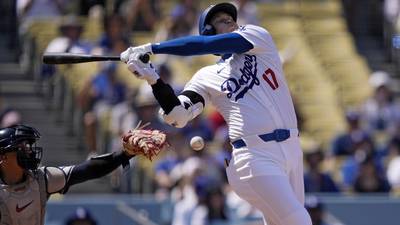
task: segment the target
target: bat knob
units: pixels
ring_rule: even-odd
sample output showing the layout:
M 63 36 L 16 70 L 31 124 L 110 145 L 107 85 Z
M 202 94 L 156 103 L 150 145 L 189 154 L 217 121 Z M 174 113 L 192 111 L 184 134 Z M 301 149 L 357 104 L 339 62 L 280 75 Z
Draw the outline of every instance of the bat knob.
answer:
M 149 54 L 145 53 L 147 54 L 140 55 L 139 58 L 143 63 L 148 63 L 150 59 L 150 58 Z

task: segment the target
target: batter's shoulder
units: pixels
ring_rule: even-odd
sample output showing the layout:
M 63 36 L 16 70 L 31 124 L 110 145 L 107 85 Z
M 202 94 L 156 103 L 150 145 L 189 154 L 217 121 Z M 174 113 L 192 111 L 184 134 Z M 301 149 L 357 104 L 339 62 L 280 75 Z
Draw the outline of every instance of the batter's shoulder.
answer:
M 250 32 L 254 33 L 267 34 L 269 35 L 269 33 L 267 29 L 263 27 L 257 25 L 247 24 L 248 25 L 244 25 L 240 26 L 238 30 L 242 32 Z
M 208 65 L 210 66 L 206 66 L 199 69 L 194 75 L 194 76 L 201 77 L 207 76 L 209 75 L 216 74 L 218 69 L 218 66 L 216 65 Z

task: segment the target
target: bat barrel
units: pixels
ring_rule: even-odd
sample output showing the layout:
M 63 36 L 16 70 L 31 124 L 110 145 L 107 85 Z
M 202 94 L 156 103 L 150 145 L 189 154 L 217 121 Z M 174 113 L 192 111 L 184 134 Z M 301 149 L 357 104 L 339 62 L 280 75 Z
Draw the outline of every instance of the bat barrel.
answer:
M 60 53 L 49 53 L 42 56 L 43 63 L 48 64 L 66 64 L 81 63 L 99 61 L 120 61 L 120 56 L 108 56 L 94 55 L 82 54 Z M 146 63 L 148 62 L 150 58 L 148 54 L 144 54 L 139 57 L 139 58 L 142 62 Z
M 117 61 L 121 60 L 119 56 L 105 56 L 93 55 L 81 54 L 61 53 L 50 53 L 43 55 L 43 63 L 48 64 L 62 64 L 81 63 L 97 61 Z

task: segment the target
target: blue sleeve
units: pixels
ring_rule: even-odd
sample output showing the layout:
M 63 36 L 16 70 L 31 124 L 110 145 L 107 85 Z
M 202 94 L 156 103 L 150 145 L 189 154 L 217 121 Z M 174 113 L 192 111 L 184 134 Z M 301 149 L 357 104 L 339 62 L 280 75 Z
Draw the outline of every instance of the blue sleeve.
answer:
M 189 36 L 175 39 L 155 44 L 152 44 L 152 50 L 154 54 L 167 54 L 185 56 L 197 55 L 212 54 L 223 54 L 242 53 L 246 52 L 250 50 L 254 47 L 252 44 L 239 34 L 235 33 L 228 33 L 224 34 L 209 36 Z

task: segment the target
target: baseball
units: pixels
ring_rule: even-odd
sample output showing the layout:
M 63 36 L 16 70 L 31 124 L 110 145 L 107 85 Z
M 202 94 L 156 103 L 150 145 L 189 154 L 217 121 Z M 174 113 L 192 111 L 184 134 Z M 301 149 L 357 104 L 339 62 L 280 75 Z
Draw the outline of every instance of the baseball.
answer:
M 205 144 L 204 145 L 204 141 L 202 137 L 198 136 L 195 136 L 191 138 L 190 142 L 190 146 L 191 146 L 193 150 L 198 151 L 202 150 L 203 149 Z

